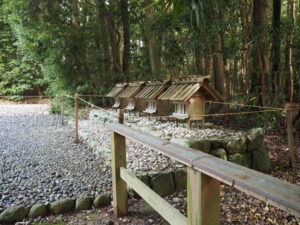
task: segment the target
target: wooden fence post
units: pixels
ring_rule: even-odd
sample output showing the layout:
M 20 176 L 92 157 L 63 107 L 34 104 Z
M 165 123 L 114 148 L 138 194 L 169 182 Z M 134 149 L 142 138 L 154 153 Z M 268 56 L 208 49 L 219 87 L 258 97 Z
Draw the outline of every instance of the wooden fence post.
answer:
M 124 109 L 119 109 L 118 114 L 119 112 L 118 117 L 119 123 L 123 124 L 124 122 Z
M 62 95 L 62 99 L 61 112 L 61 124 L 64 125 L 64 95 Z
M 200 172 L 193 169 L 193 168 L 187 167 L 187 195 L 188 225 L 216 225 L 220 224 L 220 182 L 217 180 Z
M 126 168 L 126 154 L 125 137 L 115 132 L 112 132 L 112 149 L 111 153 L 112 173 L 112 178 L 113 198 L 113 202 L 114 214 L 118 217 L 126 215 L 128 210 L 128 195 L 127 186 L 126 182 L 121 179 L 120 174 L 120 168 L 122 167 Z
M 287 128 L 288 142 L 289 152 L 290 160 L 290 164 L 293 170 L 294 169 L 296 168 L 296 156 L 294 140 L 293 124 L 293 119 L 292 108 L 291 104 L 287 104 L 286 107 L 286 118 Z
M 192 129 L 192 122 L 189 117 L 187 120 L 187 129 L 190 130 Z
M 76 93 L 75 96 L 75 141 L 73 142 L 78 143 L 79 143 L 78 127 L 78 93 Z

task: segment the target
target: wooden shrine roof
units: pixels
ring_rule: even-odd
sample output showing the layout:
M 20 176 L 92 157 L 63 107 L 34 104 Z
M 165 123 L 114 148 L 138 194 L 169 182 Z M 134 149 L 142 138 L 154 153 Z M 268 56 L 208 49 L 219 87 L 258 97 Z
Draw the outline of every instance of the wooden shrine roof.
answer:
M 127 83 L 120 83 L 116 84 L 114 88 L 105 96 L 109 97 L 116 97 L 127 85 Z
M 194 77 L 187 77 L 175 79 L 171 86 L 157 99 L 161 100 L 182 101 L 188 101 L 201 87 L 201 90 L 205 92 L 205 95 L 207 95 L 211 97 L 216 100 L 221 101 L 223 100 L 223 98 L 213 87 L 209 85 L 209 79 L 208 81 L 209 76 L 200 77 L 196 77 L 192 76 Z
M 151 100 L 156 99 L 169 85 L 169 80 L 166 80 L 162 81 L 151 81 L 147 82 L 146 87 L 144 88 L 133 97 L 135 98 L 146 99 Z
M 116 97 L 121 98 L 131 98 L 135 95 L 145 86 L 145 82 L 131 82 L 133 83 L 129 83 L 127 87 L 119 93 Z

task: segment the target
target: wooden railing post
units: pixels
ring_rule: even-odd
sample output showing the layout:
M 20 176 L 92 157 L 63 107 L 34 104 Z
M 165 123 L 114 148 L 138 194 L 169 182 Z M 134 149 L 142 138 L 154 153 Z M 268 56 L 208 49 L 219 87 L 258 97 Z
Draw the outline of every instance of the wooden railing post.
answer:
M 76 93 L 75 96 L 75 141 L 73 142 L 78 143 L 79 143 L 78 127 L 78 93 Z
M 294 169 L 296 168 L 296 156 L 295 149 L 294 138 L 293 125 L 293 121 L 292 106 L 289 104 L 287 104 L 286 107 L 286 116 L 287 130 L 288 142 L 289 152 L 290 160 L 290 164 L 293 170 Z
M 118 112 L 118 119 L 119 123 L 123 124 L 124 122 L 124 109 L 119 109 Z
M 187 123 L 187 129 L 190 130 L 192 129 L 192 120 L 191 122 L 190 118 L 188 118 Z
M 62 95 L 62 99 L 61 112 L 61 124 L 64 125 L 64 95 Z
M 126 168 L 126 154 L 125 137 L 115 132 L 112 132 L 112 148 L 111 153 L 112 173 L 112 177 L 113 199 L 113 204 L 114 212 L 115 216 L 119 217 L 120 216 L 126 215 L 128 210 L 128 195 L 127 186 L 126 182 L 121 179 L 120 174 L 120 168 L 122 167 Z
M 188 225 L 220 225 L 220 183 L 219 181 L 196 170 L 192 168 L 188 167 L 187 170 L 187 195 Z

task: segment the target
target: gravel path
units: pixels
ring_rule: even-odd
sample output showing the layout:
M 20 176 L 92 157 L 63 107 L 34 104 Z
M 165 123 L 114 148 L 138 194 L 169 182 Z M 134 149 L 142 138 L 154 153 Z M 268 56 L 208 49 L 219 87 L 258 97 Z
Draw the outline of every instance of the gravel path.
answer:
M 186 125 L 181 123 L 177 125 L 174 121 L 158 121 L 154 119 L 144 118 L 138 118 L 138 117 L 127 119 L 130 115 L 126 112 L 124 124 L 134 129 L 138 129 L 146 133 L 150 133 L 146 128 L 151 128 L 155 135 L 164 137 L 169 140 L 173 138 L 190 138 L 194 137 L 199 138 L 222 138 L 241 134 L 238 132 L 223 129 L 219 127 L 216 128 L 198 129 L 189 130 L 184 127 Z M 117 113 L 111 109 L 106 112 L 91 109 L 88 120 L 79 120 L 79 134 L 81 139 L 88 143 L 91 148 L 93 148 L 96 153 L 105 157 L 109 160 L 110 156 L 111 140 L 111 133 L 106 127 L 105 123 L 115 121 L 117 120 Z M 182 166 L 182 165 L 158 152 L 134 141 L 126 138 L 126 152 L 127 168 L 136 171 L 163 170 L 174 169 Z
M 107 160 L 110 160 L 111 138 L 111 134 L 110 130 L 106 127 L 105 123 L 108 122 L 116 121 L 116 117 L 101 111 L 97 110 L 92 110 L 89 115 L 89 120 L 79 120 L 79 134 L 81 139 L 88 143 L 91 148 L 93 148 L 97 155 L 100 155 L 107 158 Z M 175 162 L 177 161 L 172 160 L 168 157 L 146 146 L 126 138 L 126 167 L 134 171 L 166 170 L 172 170 L 184 166 L 181 164 Z M 139 125 L 141 129 L 145 125 L 144 122 L 146 121 L 142 121 Z M 126 121 L 125 120 L 125 125 L 130 126 Z M 111 113 L 115 113 L 112 110 Z
M 87 146 L 83 144 L 73 144 L 73 128 L 66 126 L 62 127 L 60 124 L 60 117 L 55 115 L 48 115 L 48 105 L 0 105 L 0 212 L 9 206 L 20 204 L 30 205 L 38 201 L 45 203 L 68 197 L 74 197 L 80 194 L 87 193 L 94 196 L 103 191 L 109 191 L 111 188 L 111 178 L 110 169 L 107 162 L 101 157 L 96 158 Z

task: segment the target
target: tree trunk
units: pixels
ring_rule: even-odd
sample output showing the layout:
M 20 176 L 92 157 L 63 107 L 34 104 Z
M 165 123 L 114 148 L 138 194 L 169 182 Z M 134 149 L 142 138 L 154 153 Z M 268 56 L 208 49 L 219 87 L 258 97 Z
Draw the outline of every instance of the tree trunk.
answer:
M 279 97 L 282 92 L 280 85 L 282 82 L 281 83 L 282 78 L 281 77 L 282 75 L 280 71 L 280 39 L 281 33 L 280 35 L 281 5 L 281 0 L 273 0 L 273 17 L 272 28 L 273 26 L 272 33 L 272 47 L 271 52 L 272 72 L 272 93 L 273 93 L 275 97 L 275 101 L 277 105 L 280 105 L 280 101 Z
M 228 64 L 226 56 L 223 54 L 222 54 L 223 64 L 224 82 L 223 86 L 225 87 L 224 90 L 225 95 L 226 99 L 229 99 L 230 91 L 230 86 L 229 71 L 229 64 Z M 225 47 L 224 32 L 220 34 L 221 44 L 221 51 L 224 52 L 222 51 L 226 48 Z M 223 18 L 223 16 L 221 15 L 222 17 L 220 18 Z
M 267 31 L 268 21 L 268 0 L 253 0 L 253 33 L 255 42 L 252 54 L 253 59 L 252 64 L 252 74 L 251 92 L 258 94 L 259 100 L 259 104 L 266 105 L 267 85 L 267 81 L 269 69 L 269 63 L 268 56 L 269 46 L 267 37 L 268 35 Z
M 80 76 L 84 73 L 83 68 L 83 66 L 81 62 L 81 57 L 80 57 L 82 53 L 81 51 L 80 38 L 80 24 L 79 13 L 78 4 L 77 0 L 73 0 L 71 1 L 72 17 L 72 34 L 74 37 L 74 43 L 73 48 L 74 60 L 73 64 L 74 70 L 74 74 L 76 78 L 80 78 L 84 76 Z
M 243 35 L 242 39 L 241 66 L 241 72 L 239 77 L 240 89 L 242 94 L 245 95 L 247 94 L 249 90 L 249 86 L 247 85 L 246 81 L 249 80 L 249 42 L 250 28 L 251 24 L 250 20 L 252 9 L 252 5 L 250 0 L 243 2 L 245 3 L 244 7 L 241 7 L 241 20 Z
M 234 76 L 233 80 L 235 80 L 231 82 L 231 88 L 230 86 L 231 94 L 231 95 L 235 95 L 239 93 L 240 89 L 239 84 L 240 86 L 240 78 L 238 73 L 238 69 L 239 65 L 238 56 L 235 56 L 233 63 L 233 78 Z M 231 81 L 232 79 L 232 77 L 228 77 L 230 78 Z M 234 84 L 234 88 L 233 86 Z
M 100 54 L 98 65 L 99 63 L 99 70 L 100 74 L 101 74 L 99 78 L 96 78 L 97 82 L 98 83 L 103 85 L 104 82 L 108 80 L 102 78 L 106 75 L 112 74 L 111 73 L 111 58 L 109 50 L 108 36 L 107 25 L 105 17 L 106 13 L 105 3 L 101 0 L 97 0 L 96 3 L 97 26 L 96 45 Z
M 123 38 L 124 48 L 123 53 L 122 66 L 123 72 L 126 78 L 128 76 L 130 64 L 130 30 L 128 6 L 128 0 L 120 0 L 122 20 L 123 30 Z
M 72 0 L 71 4 L 72 10 L 72 23 L 75 29 L 78 31 L 80 27 L 79 17 L 78 4 L 77 0 Z
M 145 30 L 148 44 L 149 52 L 149 56 L 151 65 L 151 69 L 152 73 L 156 74 L 160 72 L 161 68 L 161 60 L 159 52 L 159 45 L 156 39 L 155 33 L 152 30 L 153 21 L 154 17 L 153 13 L 153 9 L 152 7 L 145 9 Z M 149 0 L 145 0 L 144 5 L 146 6 L 150 4 L 152 2 Z
M 121 36 L 118 28 L 116 24 L 115 23 L 112 13 L 110 10 L 106 10 L 106 13 L 107 29 L 109 33 L 110 41 L 110 51 L 112 58 L 112 72 L 117 76 L 115 80 L 115 82 L 122 82 L 125 80 L 123 74 L 121 65 L 120 50 L 120 42 Z M 110 4 L 113 5 L 116 3 L 114 1 L 110 0 Z
M 294 27 L 295 20 L 295 16 L 294 5 L 295 4 L 294 0 L 288 0 L 287 9 L 287 15 L 290 21 L 290 26 L 288 30 L 287 28 L 287 33 L 285 51 L 285 69 L 287 73 L 287 80 L 286 84 L 288 88 L 286 92 L 288 97 L 289 102 L 293 102 L 294 92 L 294 83 L 292 59 L 292 35 Z
M 205 75 L 209 75 L 210 74 L 211 66 L 211 57 L 209 55 L 205 55 L 204 59 L 205 61 L 205 66 L 204 64 L 205 68 L 204 69 Z
M 196 71 L 197 74 L 203 74 L 205 69 L 203 67 L 203 63 L 202 58 L 203 60 L 201 53 L 201 51 L 199 47 L 195 47 L 194 50 L 195 61 Z
M 221 53 L 221 38 L 219 34 L 218 37 L 216 41 L 213 45 L 212 50 L 213 48 L 213 65 L 215 80 L 215 87 L 218 92 L 222 95 L 225 96 L 224 79 L 224 72 L 223 57 Z

